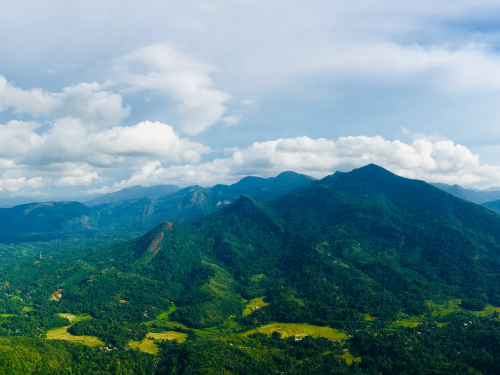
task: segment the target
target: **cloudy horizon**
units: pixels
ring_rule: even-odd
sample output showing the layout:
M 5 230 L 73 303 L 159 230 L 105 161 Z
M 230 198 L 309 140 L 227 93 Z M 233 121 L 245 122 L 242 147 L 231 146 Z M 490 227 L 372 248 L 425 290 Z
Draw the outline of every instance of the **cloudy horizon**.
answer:
M 0 199 L 16 197 L 72 197 L 108 193 L 135 185 L 175 184 L 181 186 L 233 183 L 247 175 L 270 177 L 288 169 L 318 178 L 374 163 L 404 177 L 477 188 L 500 186 L 500 163 L 496 157 L 500 148 L 500 32 L 500 4 L 493 1 L 467 0 L 437 5 L 426 0 L 417 4 L 407 1 L 302 2 L 224 1 L 106 2 L 88 1 L 85 5 L 49 0 L 35 3 L 4 3 L 0 22 L 0 125 Z

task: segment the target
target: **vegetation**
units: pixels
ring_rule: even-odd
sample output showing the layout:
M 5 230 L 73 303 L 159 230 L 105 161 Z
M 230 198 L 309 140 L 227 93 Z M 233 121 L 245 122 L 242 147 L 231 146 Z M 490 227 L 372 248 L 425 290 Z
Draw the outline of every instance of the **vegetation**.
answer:
M 232 187 L 191 188 L 189 200 L 182 189 L 167 196 L 103 203 L 92 210 L 110 209 L 110 221 L 101 217 L 100 225 L 119 234 L 135 222 L 145 226 L 159 209 L 154 205 L 144 211 L 143 199 L 157 202 L 168 198 L 184 221 L 213 212 L 189 225 L 166 220 L 140 237 L 120 242 L 89 242 L 71 251 L 72 238 L 47 241 L 44 246 L 58 256 L 33 259 L 32 251 L 23 256 L 20 243 L 14 246 L 18 256 L 0 270 L 0 351 L 22 353 L 11 360 L 35 365 L 23 373 L 63 373 L 68 366 L 74 372 L 205 374 L 213 373 L 250 374 L 283 372 L 291 374 L 439 374 L 460 373 L 495 374 L 499 367 L 500 321 L 500 216 L 485 208 L 459 199 L 423 182 L 401 178 L 372 165 L 347 173 L 337 173 L 264 203 L 244 195 L 214 212 L 200 209 L 217 201 L 209 198 L 251 187 L 265 195 L 276 181 L 246 179 Z M 49 364 L 44 349 L 64 358 L 65 368 Z M 18 366 L 0 359 L 0 369 Z M 134 212 L 150 212 L 138 222 Z
M 63 327 L 50 330 L 46 333 L 46 338 L 50 340 L 60 340 L 71 341 L 81 343 L 85 345 L 93 347 L 98 346 L 104 346 L 104 342 L 103 342 L 94 336 L 75 336 L 69 333 L 68 334 L 68 329 L 72 326 L 66 326 L 68 327 Z

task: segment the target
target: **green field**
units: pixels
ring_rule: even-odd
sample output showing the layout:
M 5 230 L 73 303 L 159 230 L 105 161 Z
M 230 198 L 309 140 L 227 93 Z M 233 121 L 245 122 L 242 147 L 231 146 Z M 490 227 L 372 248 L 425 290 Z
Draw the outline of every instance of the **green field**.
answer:
M 153 333 L 151 332 L 147 334 L 145 339 L 140 342 L 136 341 L 131 341 L 129 344 L 130 348 L 137 349 L 150 354 L 156 355 L 159 350 L 156 344 L 155 345 L 155 340 L 177 340 L 180 342 L 184 342 L 187 336 L 186 334 L 172 331 L 167 331 L 169 332 Z
M 91 320 L 92 318 L 91 316 L 87 314 L 75 315 L 73 314 L 59 313 L 58 316 L 62 318 L 66 318 L 73 324 L 83 320 Z
M 157 318 L 158 319 L 160 320 L 167 319 L 169 318 L 167 317 L 177 309 L 175 305 L 172 302 L 172 305 L 168 311 L 165 311 L 159 314 Z
M 269 303 L 266 303 L 264 300 L 265 297 L 260 297 L 255 299 L 249 300 L 244 311 L 243 312 L 243 316 L 247 316 L 253 312 L 253 311 L 269 305 Z
M 365 321 L 372 321 L 376 319 L 368 314 L 370 313 L 365 313 L 364 316 Z
M 60 340 L 71 341 L 83 344 L 89 346 L 93 347 L 106 345 L 101 340 L 94 336 L 74 336 L 67 332 L 67 331 L 70 326 L 58 328 L 50 330 L 46 334 L 46 338 L 50 340 Z
M 455 312 L 464 312 L 468 311 L 459 306 L 461 302 L 459 299 L 452 299 L 440 304 L 427 301 L 427 305 L 430 306 L 432 311 L 431 316 L 438 317 L 442 317 L 448 314 Z M 490 316 L 497 312 L 500 313 L 500 307 L 496 307 L 488 304 L 484 310 L 478 311 L 472 311 L 473 314 L 477 316 L 483 316 L 485 317 Z
M 394 326 L 405 327 L 409 327 L 413 328 L 416 327 L 422 323 L 422 322 L 419 318 L 415 317 L 411 317 L 410 319 L 402 319 L 397 321 L 393 324 Z
M 430 307 L 432 312 L 431 315 L 436 316 L 442 317 L 453 312 L 464 311 L 460 306 L 461 300 L 457 299 L 446 300 L 444 303 L 438 303 L 431 301 L 427 301 L 426 304 Z
M 340 356 L 340 358 L 343 358 L 346 362 L 349 366 L 350 365 L 355 361 L 358 362 L 361 362 L 361 357 L 355 357 L 350 353 L 348 352 Z
M 283 338 L 293 336 L 300 338 L 307 336 L 318 337 L 322 337 L 334 340 L 341 340 L 349 337 L 344 332 L 328 327 L 329 326 L 324 327 L 316 326 L 303 323 L 275 323 L 260 327 L 257 329 L 251 330 L 245 333 L 246 336 L 254 333 L 259 332 L 269 335 L 276 331 L 280 333 Z

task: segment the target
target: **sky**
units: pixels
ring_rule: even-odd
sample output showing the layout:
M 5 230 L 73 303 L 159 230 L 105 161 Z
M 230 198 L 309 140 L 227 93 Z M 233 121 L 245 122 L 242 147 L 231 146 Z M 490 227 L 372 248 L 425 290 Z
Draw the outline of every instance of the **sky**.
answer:
M 406 177 L 476 188 L 500 187 L 500 2 L 487 0 L 423 1 L 392 0 L 366 1 L 313 0 L 303 1 L 220 0 L 104 1 L 69 2 L 60 0 L 0 2 L 0 198 L 62 199 L 108 193 L 138 184 L 145 186 L 165 184 L 210 186 L 219 183 L 232 183 L 248 175 L 270 177 L 288 169 L 318 178 L 374 163 Z

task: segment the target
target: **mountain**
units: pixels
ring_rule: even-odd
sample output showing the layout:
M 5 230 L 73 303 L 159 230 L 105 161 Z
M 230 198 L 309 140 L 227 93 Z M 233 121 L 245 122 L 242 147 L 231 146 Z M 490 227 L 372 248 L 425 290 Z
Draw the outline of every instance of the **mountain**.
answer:
M 481 204 L 492 201 L 500 199 L 500 191 L 493 188 L 485 190 L 470 189 L 466 189 L 458 185 L 450 185 L 439 183 L 433 183 L 433 185 L 440 189 L 445 191 L 457 197 L 474 203 Z
M 191 186 L 180 190 L 174 193 L 162 196 L 117 201 L 109 203 L 94 205 L 93 209 L 100 215 L 100 226 L 104 228 L 132 231 L 139 233 L 143 233 L 158 224 L 167 220 L 188 223 L 199 219 L 206 215 L 234 202 L 240 195 L 245 194 L 257 200 L 266 201 L 279 197 L 299 187 L 308 185 L 315 180 L 311 177 L 293 172 L 284 172 L 273 178 L 247 177 L 232 185 L 216 185 L 211 188 L 205 188 L 198 186 Z
M 338 327 L 357 325 L 360 314 L 369 313 L 382 321 L 393 320 L 401 310 L 415 314 L 423 314 L 427 309 L 426 301 L 439 294 L 462 299 L 464 306 L 481 307 L 488 303 L 500 304 L 500 217 L 486 208 L 459 199 L 422 181 L 404 179 L 373 164 L 347 173 L 337 173 L 269 202 L 258 202 L 246 195 L 189 226 L 167 221 L 138 239 L 90 255 L 61 274 L 52 288 L 64 290 L 59 305 L 70 311 L 80 299 L 77 309 L 98 316 L 107 311 L 117 319 L 124 314 L 109 301 L 137 299 L 145 288 L 150 290 L 148 299 L 174 301 L 178 307 L 173 317 L 191 326 L 204 327 L 220 324 L 229 316 L 238 311 L 240 298 L 254 298 L 265 295 L 269 298 L 269 306 L 252 315 L 252 320 L 301 322 Z M 104 300 L 96 291 L 106 283 L 113 286 Z M 255 275 L 264 275 L 263 281 L 255 283 Z M 77 292 L 72 292 L 74 283 L 80 285 Z M 133 309 L 146 308 L 141 303 Z
M 5 243 L 24 241 L 40 241 L 48 238 L 65 237 L 82 233 L 91 233 L 97 229 L 97 216 L 93 210 L 83 204 L 76 202 L 49 202 L 45 203 L 33 203 L 21 205 L 10 208 L 0 208 L 0 242 Z
M 143 233 L 162 222 L 169 220 L 180 222 L 191 222 L 200 218 L 216 210 L 222 205 L 231 203 L 228 199 L 234 200 L 232 196 L 221 196 L 214 194 L 211 190 L 197 186 L 192 186 L 178 191 L 170 195 L 151 198 L 131 199 L 97 205 L 92 208 L 98 213 L 101 227 L 115 231 L 132 231 L 138 233 Z
M 51 327 L 64 327 L 63 337 L 86 339 L 93 335 L 110 347 L 125 356 L 134 345 L 161 350 L 156 373 L 219 373 L 362 374 L 378 373 L 441 374 L 451 373 L 494 374 L 499 370 L 498 346 L 500 331 L 497 309 L 500 303 L 500 216 L 485 207 L 465 201 L 422 181 L 402 178 L 374 164 L 345 173 L 337 173 L 296 189 L 274 200 L 261 202 L 246 195 L 189 224 L 165 221 L 138 238 L 93 251 L 77 260 L 45 258 L 13 267 L 0 273 L 0 314 L 0 334 L 45 335 Z M 194 187 L 178 197 L 180 203 L 202 207 L 204 203 L 216 201 L 211 190 Z M 146 338 L 174 335 L 185 342 L 154 343 Z M 303 336 L 329 330 L 337 335 L 322 339 Z
M 225 195 L 240 196 L 238 195 L 245 194 L 251 196 L 255 199 L 261 201 L 268 201 L 279 197 L 299 187 L 308 185 L 316 180 L 309 176 L 289 171 L 280 173 L 277 177 L 267 179 L 249 176 L 230 186 L 224 185 L 216 185 L 210 189 L 212 192 Z
M 64 236 L 86 236 L 78 243 L 84 247 L 92 247 L 106 238 L 106 242 L 127 239 L 143 234 L 157 225 L 167 220 L 185 223 L 192 222 L 233 202 L 243 193 L 260 200 L 267 200 L 278 197 L 289 192 L 298 187 L 310 184 L 314 179 L 310 177 L 292 172 L 284 172 L 273 178 L 247 177 L 232 185 L 217 185 L 210 189 L 197 186 L 192 186 L 182 189 L 174 185 L 162 185 L 150 187 L 134 186 L 84 203 L 87 207 L 77 202 L 61 202 L 37 203 L 13 207 L 9 209 L 0 209 L 0 222 L 8 223 L 0 232 L 0 243 L 6 243 L 28 241 L 46 241 Z M 36 226 L 22 225 L 13 225 L 19 221 L 33 220 L 33 213 L 28 217 L 23 216 L 28 207 L 36 207 L 36 217 L 45 219 Z M 79 225 L 78 216 L 91 218 L 89 227 Z M 95 236 L 93 242 L 89 235 Z M 62 221 L 67 224 L 61 226 Z M 80 211 L 85 213 L 80 215 Z
M 495 187 L 491 187 L 486 189 L 481 190 L 479 189 L 470 188 L 470 190 L 474 191 L 483 192 L 493 192 L 500 191 L 500 187 L 498 186 L 493 186 Z
M 89 201 L 84 202 L 87 206 L 91 207 L 96 205 L 114 202 L 125 200 L 145 198 L 150 198 L 170 195 L 180 190 L 181 188 L 175 185 L 160 185 L 149 187 L 145 187 L 138 185 L 128 188 L 112 193 L 103 196 Z
M 497 201 L 492 201 L 484 203 L 481 205 L 483 206 L 499 214 L 500 214 L 500 200 L 495 200 Z

